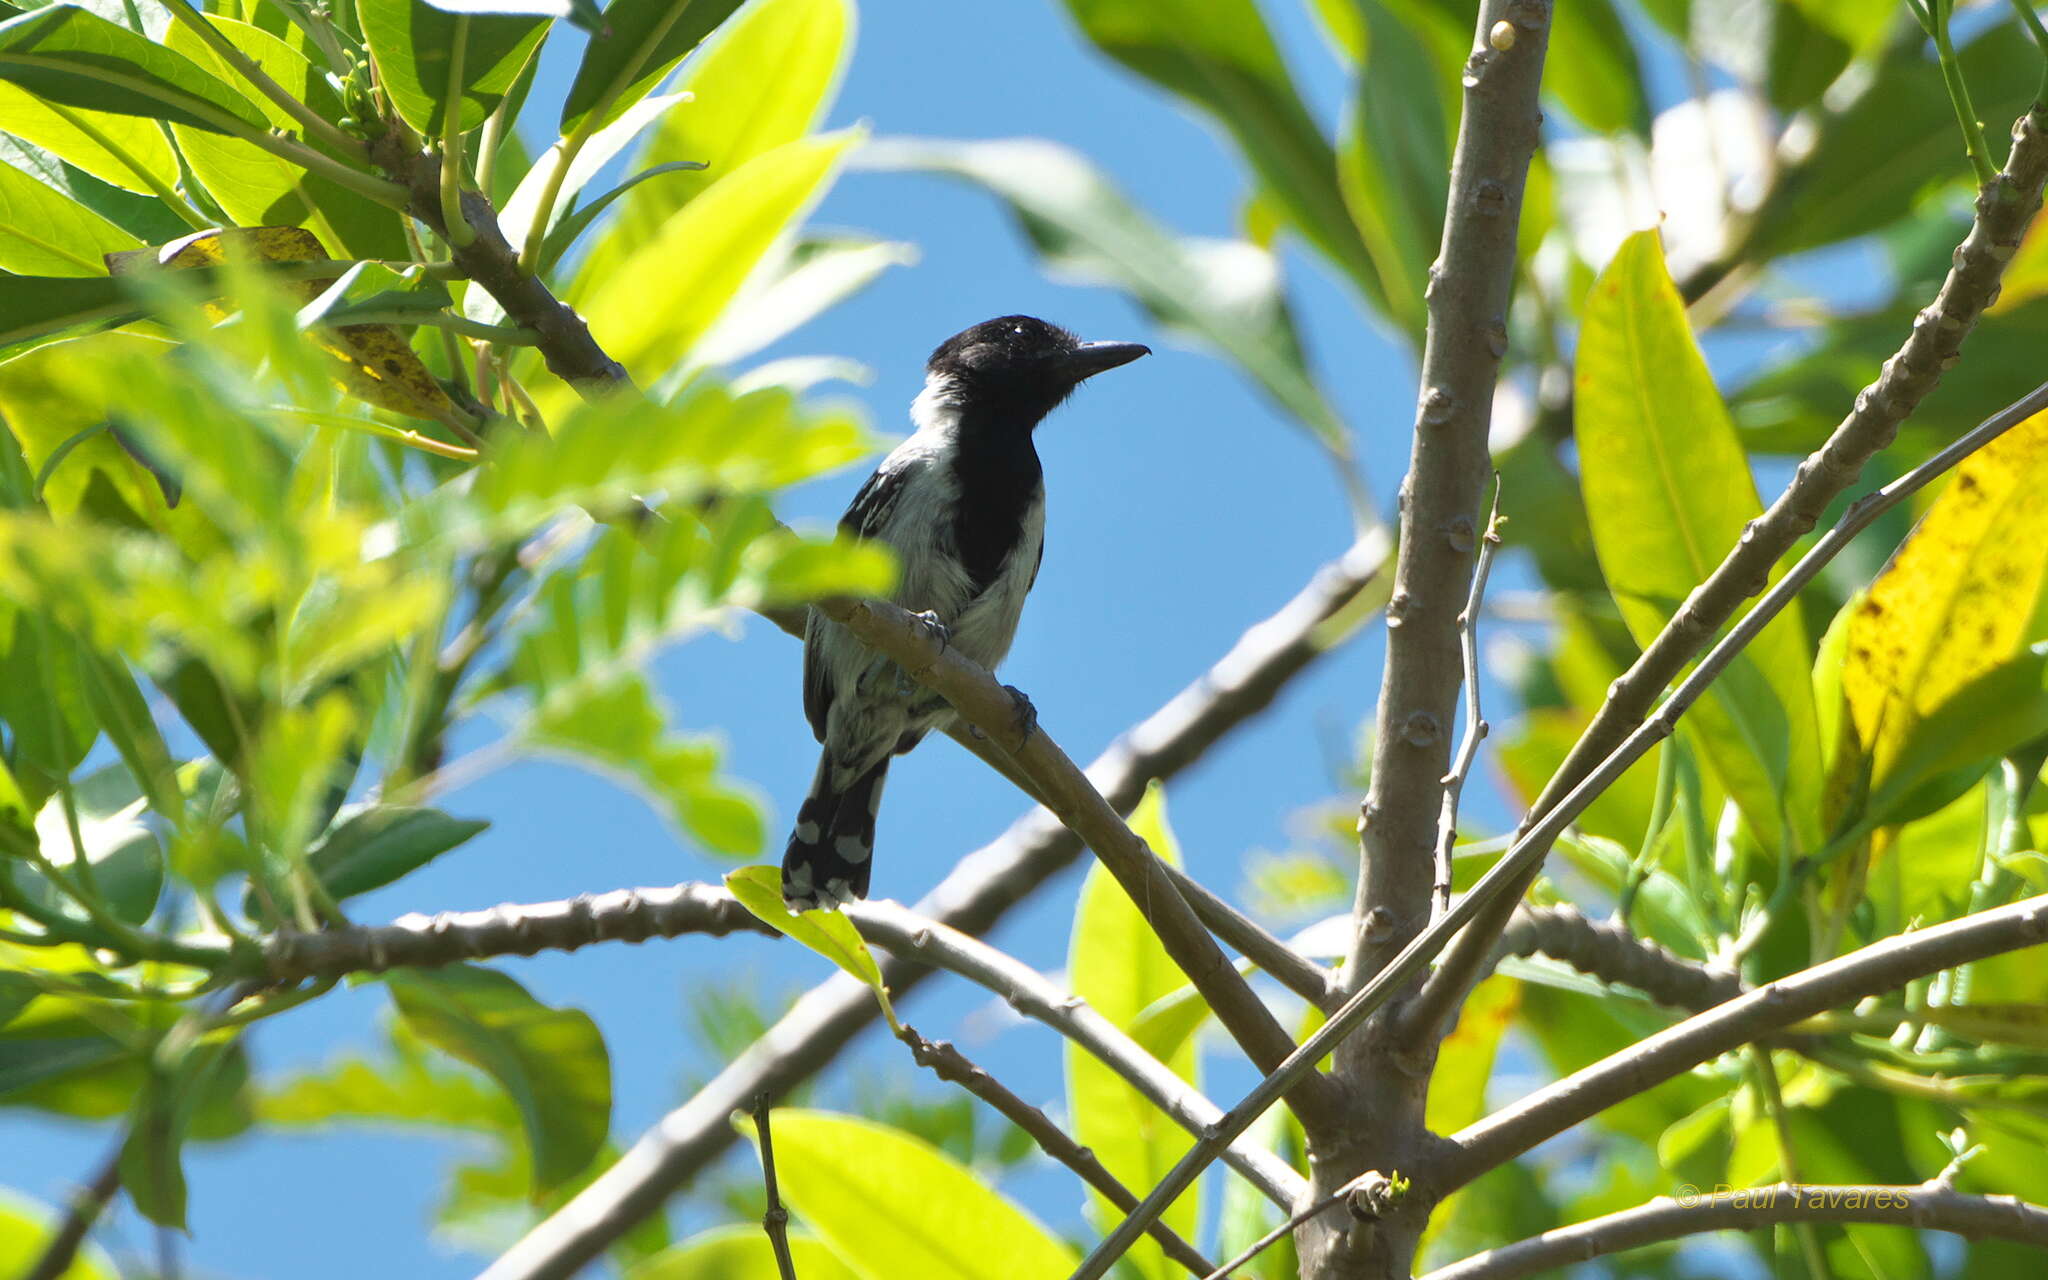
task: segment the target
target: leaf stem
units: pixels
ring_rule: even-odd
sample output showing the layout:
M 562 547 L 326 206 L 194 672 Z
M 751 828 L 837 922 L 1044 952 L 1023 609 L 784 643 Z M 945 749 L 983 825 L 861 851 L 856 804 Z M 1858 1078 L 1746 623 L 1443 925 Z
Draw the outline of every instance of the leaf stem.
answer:
M 464 153 L 460 123 L 469 16 L 464 13 L 456 15 L 448 72 L 448 86 L 442 114 L 442 150 L 439 187 L 444 236 L 454 248 L 465 248 L 474 242 L 475 234 L 463 214 L 460 188 Z
M 1998 172 L 1997 166 L 1992 162 L 1981 124 L 1976 112 L 1952 42 L 1949 22 L 1955 0 L 1926 0 L 1926 16 L 1921 18 L 1935 44 L 1942 76 L 1964 137 L 1966 151 L 1980 188 L 1992 183 Z

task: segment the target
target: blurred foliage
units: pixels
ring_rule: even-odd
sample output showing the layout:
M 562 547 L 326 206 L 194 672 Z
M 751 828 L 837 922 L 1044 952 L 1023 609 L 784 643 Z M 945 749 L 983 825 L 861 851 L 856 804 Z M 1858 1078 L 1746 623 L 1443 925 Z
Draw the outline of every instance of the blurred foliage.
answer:
M 445 785 L 527 751 L 574 759 L 641 793 L 713 867 L 762 852 L 762 802 L 725 768 L 713 726 L 686 727 L 646 674 L 654 654 L 750 610 L 890 587 L 886 555 L 779 526 L 777 495 L 873 450 L 857 419 L 808 395 L 844 361 L 753 362 L 766 347 L 914 255 L 910 246 L 802 225 L 844 167 L 939 173 L 995 196 L 1051 271 L 1119 290 L 1163 328 L 1220 357 L 1327 454 L 1369 524 L 1355 434 L 1400 427 L 1405 390 L 1354 417 L 1318 366 L 1346 337 L 1304 331 L 1288 270 L 1328 273 L 1369 324 L 1419 355 L 1472 34 L 1470 5 L 1449 0 L 1316 0 L 1308 8 L 1349 86 L 1331 120 L 1290 63 L 1281 0 L 1067 0 L 1059 7 L 1110 66 L 1185 104 L 1230 150 L 1243 226 L 1224 239 L 1181 234 L 1082 156 L 1043 140 L 881 139 L 818 131 L 852 52 L 852 0 L 500 0 L 0 8 L 0 754 L 0 1103 L 117 1127 L 124 1192 L 149 1219 L 183 1223 L 186 1144 L 338 1124 L 417 1128 L 459 1143 L 438 1229 L 468 1248 L 500 1247 L 615 1160 L 609 1053 L 595 1023 L 486 965 L 387 973 L 388 1043 L 296 1076 L 254 1070 L 248 1032 L 332 987 L 238 988 L 267 936 L 345 922 L 348 901 L 464 851 L 486 821 L 435 807 Z M 1576 0 L 1558 6 L 1494 427 L 1515 593 L 1538 606 L 1507 619 L 1496 768 L 1514 797 L 1533 799 L 1627 664 L 1904 337 L 1962 236 L 1972 182 L 1952 86 L 1990 123 L 2015 116 L 2041 81 L 2040 51 L 1995 5 L 1931 39 L 1891 0 Z M 2048 744 L 2048 417 L 1979 454 L 1914 513 L 1881 521 L 1564 840 L 1537 895 L 1607 915 L 1677 954 L 1772 979 L 1888 935 L 2048 889 L 2048 804 L 2035 785 Z M 1446 1260 L 1692 1184 L 1922 1180 L 1968 1149 L 1958 1185 L 2048 1202 L 2044 967 L 2005 955 L 1816 1021 L 1796 1049 L 1710 1064 L 1600 1114 L 1571 1144 L 1500 1168 L 1441 1207 L 1426 1250 Z M 1032 1148 L 963 1095 L 931 1083 L 862 1085 L 848 1115 L 789 1109 L 775 1127 L 804 1276 L 1063 1274 L 1074 1250 L 996 1185 Z M 1672 1023 L 1675 1012 L 1539 957 L 1506 965 L 1466 1005 L 1429 1088 L 1432 1128 L 1471 1123 L 1502 1073 L 1570 1072 Z M 368 142 L 448 149 L 457 179 L 492 199 L 510 244 L 646 391 L 586 399 L 368 162 Z M 1200 1080 L 1207 1012 L 1100 872 L 1084 886 L 1070 941 L 1070 987 L 1190 1081 Z M 2048 311 L 2048 234 L 2033 228 L 1963 362 L 1871 470 L 1894 476 L 2031 384 Z M 1308 816 L 1298 848 L 1251 859 L 1247 898 L 1318 954 L 1342 953 L 1355 817 L 1348 798 Z M 1189 1140 L 1099 1063 L 1070 1050 L 1063 1121 L 1136 1191 L 1152 1184 Z M 1914 1232 L 1848 1227 L 1816 1233 L 1832 1277 L 2032 1276 L 2039 1262 L 1979 1241 L 1936 1251 Z M 675 1239 L 657 1215 L 616 1248 L 631 1277 L 773 1274 L 751 1227 Z M 549 146 L 531 157 L 516 136 L 542 47 L 574 28 L 576 67 Z M 867 983 L 880 972 L 844 919 L 787 921 L 769 878 L 743 869 L 734 892 Z M 706 984 L 692 1033 L 728 1058 L 774 1016 L 742 985 Z M 1192 1197 L 1169 1218 L 1184 1236 L 1240 1248 L 1279 1219 L 1233 1180 L 1206 1222 Z M 50 1213 L 0 1206 L 0 1271 L 34 1257 Z M 748 1218 L 761 1194 L 751 1171 L 705 1180 L 700 1205 Z M 1722 1245 L 1799 1276 L 1811 1257 L 1764 1233 Z M 1161 856 L 1179 856 L 1156 790 L 1133 821 Z M 1631 1254 L 1630 1275 L 1694 1274 L 1684 1247 Z M 1472 832 L 1454 866 L 1465 887 L 1503 848 Z M 1260 1138 L 1303 1164 L 1300 1130 L 1275 1116 Z M 1122 1274 L 1173 1274 L 1148 1244 Z M 1853 307 L 1812 284 L 1856 273 Z M 1290 1274 L 1285 1245 L 1246 1274 Z M 112 1274 L 90 1247 L 69 1275 Z

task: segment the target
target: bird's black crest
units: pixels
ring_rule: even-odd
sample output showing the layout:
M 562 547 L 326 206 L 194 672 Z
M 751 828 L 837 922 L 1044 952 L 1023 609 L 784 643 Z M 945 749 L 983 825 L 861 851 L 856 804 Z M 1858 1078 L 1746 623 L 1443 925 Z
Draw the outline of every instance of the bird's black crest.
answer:
M 1032 316 L 1011 315 L 986 321 L 959 332 L 935 348 L 927 363 L 927 372 L 973 379 L 1032 371 L 1075 350 L 1081 344 L 1075 334 Z

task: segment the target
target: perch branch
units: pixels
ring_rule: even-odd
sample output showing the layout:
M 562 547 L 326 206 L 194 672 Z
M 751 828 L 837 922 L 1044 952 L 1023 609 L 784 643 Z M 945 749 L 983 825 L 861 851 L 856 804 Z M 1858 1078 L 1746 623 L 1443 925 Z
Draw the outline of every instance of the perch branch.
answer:
M 592 1260 L 723 1152 L 735 1138 L 725 1118 L 763 1091 L 779 1097 L 834 1059 L 880 1013 L 871 990 L 851 977 L 837 975 L 803 995 L 786 1014 L 693 1097 L 647 1132 L 613 1169 L 537 1226 L 490 1269 L 493 1280 L 561 1280 Z M 1202 757 L 1224 735 L 1262 710 L 1312 661 L 1351 634 L 1376 601 L 1367 589 L 1379 579 L 1388 552 L 1385 538 L 1375 532 L 1318 572 L 1306 587 L 1276 613 L 1246 631 L 1227 654 L 1166 704 L 1122 735 L 1089 768 L 1100 790 L 1122 812 L 1134 807 L 1148 782 L 1173 776 Z M 1021 817 L 1000 840 L 968 856 L 917 906 L 921 913 L 966 933 L 984 933 L 1083 852 L 1077 839 L 1041 808 Z M 898 998 L 933 972 L 922 965 L 884 957 L 882 978 Z
M 1541 953 L 1606 982 L 1633 986 L 1665 1006 L 1700 1012 L 1743 994 L 1745 987 L 1737 974 L 1678 957 L 1658 944 L 1641 938 L 1618 925 L 1591 920 L 1572 906 L 1537 906 L 1525 904 L 1517 908 L 1499 942 L 1495 953 L 1527 957 Z

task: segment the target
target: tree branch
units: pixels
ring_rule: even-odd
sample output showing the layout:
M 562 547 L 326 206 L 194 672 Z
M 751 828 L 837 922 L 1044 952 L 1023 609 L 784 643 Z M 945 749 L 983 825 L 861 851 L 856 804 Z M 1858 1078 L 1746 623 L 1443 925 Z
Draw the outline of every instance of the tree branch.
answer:
M 864 983 L 837 974 L 801 997 L 786 1014 L 684 1105 L 668 1114 L 591 1187 L 536 1227 L 490 1270 L 494 1280 L 560 1280 L 594 1259 L 735 1141 L 727 1117 L 764 1091 L 778 1098 L 835 1058 L 857 1033 L 880 1017 L 876 1000 Z M 1368 589 L 1378 579 L 1388 551 L 1384 537 L 1374 532 L 1317 572 L 1307 586 L 1274 615 L 1248 629 L 1224 657 L 1153 714 L 1124 733 L 1090 766 L 1089 774 L 1113 805 L 1127 813 L 1152 780 L 1169 778 L 1201 758 L 1224 735 L 1262 710 L 1311 662 L 1350 635 L 1376 601 Z M 916 906 L 919 912 L 965 933 L 984 933 L 1083 852 L 1077 839 L 1041 808 L 1025 814 L 996 842 L 969 855 Z M 925 966 L 884 957 L 882 978 L 898 998 L 933 972 Z
M 814 606 L 922 684 L 942 695 L 961 717 L 1001 747 L 1023 769 L 1063 824 L 1079 836 L 1117 880 L 1171 957 L 1206 1000 L 1219 1021 L 1262 1072 L 1270 1072 L 1295 1049 L 1292 1039 L 1201 923 L 1153 853 L 1040 725 L 1020 725 L 1013 694 L 985 669 L 943 641 L 920 617 L 886 601 L 826 600 Z M 1311 1131 L 1333 1116 L 1335 1101 L 1330 1084 L 1318 1074 L 1294 1080 L 1286 1095 L 1289 1106 Z
M 2048 1210 L 2007 1195 L 1987 1196 L 1961 1193 L 1937 1179 L 1917 1186 L 1782 1184 L 1695 1196 L 1680 1201 L 1661 1196 L 1644 1205 L 1552 1231 L 1476 1255 L 1426 1274 L 1421 1280 L 1512 1280 L 1629 1249 L 1709 1231 L 1740 1230 L 1799 1223 L 1870 1223 L 1946 1231 L 1972 1238 L 1992 1237 L 2048 1247 Z
M 120 1162 L 122 1144 L 117 1143 L 89 1182 L 77 1188 L 68 1203 L 64 1218 L 34 1263 L 22 1276 L 22 1280 L 57 1280 L 68 1272 L 93 1225 L 119 1189 L 121 1181 Z
M 1530 809 L 1523 830 L 1560 802 L 1644 719 L 1658 696 L 1749 599 L 1764 589 L 1774 565 L 1860 475 L 1869 458 L 1886 446 L 1958 357 L 1964 341 L 1999 293 L 2002 276 L 2041 201 L 2044 181 L 2048 181 L 2048 107 L 2038 102 L 2016 122 L 2006 168 L 1979 193 L 1973 223 L 1935 300 L 1915 318 L 1912 332 L 1823 445 L 1800 464 L 1792 480 L 1764 513 L 1748 524 L 1736 546 L 1692 593 L 1625 674 L 1616 680 L 1594 718 Z M 1400 1019 L 1407 1033 L 1441 1028 L 1476 978 L 1508 913 L 1541 868 L 1532 864 L 1515 893 L 1498 901 L 1453 948 Z
M 1137 1197 L 1103 1166 L 1094 1153 L 1071 1138 L 1038 1108 L 1027 1103 L 970 1060 L 950 1042 L 926 1040 L 907 1023 L 898 1030 L 898 1037 L 910 1048 L 917 1063 L 981 1099 L 1027 1134 L 1048 1156 L 1070 1169 L 1120 1210 L 1127 1211 L 1137 1203 Z M 1196 1249 L 1163 1223 L 1154 1223 L 1150 1233 L 1169 1258 L 1196 1276 L 1207 1276 L 1214 1268 Z
M 1242 1099 L 1168 1174 L 1132 1214 L 1086 1260 L 1074 1280 L 1096 1280 L 1147 1224 L 1184 1191 L 1229 1140 L 1246 1130 L 1284 1091 L 1292 1079 L 1308 1072 L 1428 964 L 1431 957 L 1478 914 L 1522 882 L 1566 826 L 1652 746 L 1673 732 L 1680 717 L 1778 613 L 1870 523 L 1967 457 L 2035 413 L 2048 409 L 2047 382 L 1897 479 L 1857 500 L 1825 537 L 1819 540 L 1698 663 L 1651 720 L 1638 727 L 1555 807 L 1545 813 L 1464 896 L 1362 986 L 1278 1068 Z M 1425 1130 L 1413 1155 L 1418 1160 L 1437 1159 Z M 1317 1184 L 1318 1195 L 1331 1189 Z
M 1633 986 L 1664 1005 L 1699 1012 L 1743 995 L 1746 988 L 1737 974 L 1678 957 L 1656 943 L 1641 938 L 1619 925 L 1592 921 L 1570 905 L 1544 907 L 1525 904 L 1516 909 L 1496 948 L 1495 955 L 1547 955 L 1605 982 Z
M 282 931 L 265 940 L 260 955 L 261 974 L 276 984 L 404 967 L 430 967 L 506 955 L 530 956 L 544 950 L 571 950 L 605 941 L 634 942 L 692 934 L 722 935 L 738 931 L 774 934 L 774 930 L 742 907 L 722 886 L 685 882 L 671 887 L 626 889 L 537 904 L 506 904 L 484 910 L 444 912 L 431 916 L 409 914 L 385 926 L 340 928 L 316 932 Z
M 1772 982 L 1677 1024 L 1534 1093 L 1459 1132 L 1422 1173 L 1433 1193 L 1443 1195 L 1621 1100 L 1805 1018 L 1961 964 L 2048 941 L 2048 894 L 1912 933 L 1890 938 L 1787 978 Z

